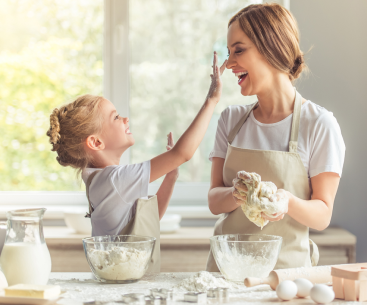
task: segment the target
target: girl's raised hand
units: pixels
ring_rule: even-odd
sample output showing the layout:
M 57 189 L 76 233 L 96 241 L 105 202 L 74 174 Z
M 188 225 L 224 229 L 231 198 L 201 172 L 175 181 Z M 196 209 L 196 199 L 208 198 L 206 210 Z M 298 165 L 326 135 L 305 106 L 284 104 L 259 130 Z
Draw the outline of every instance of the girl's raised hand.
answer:
M 211 83 L 208 94 L 206 99 L 208 100 L 212 100 L 218 103 L 220 99 L 222 91 L 222 84 L 221 75 L 222 75 L 227 63 L 226 59 L 220 68 L 218 66 L 218 57 L 216 52 L 214 52 L 213 65 L 213 74 L 210 75 L 211 79 Z
M 167 136 L 167 145 L 166 147 L 167 151 L 171 150 L 173 147 L 174 146 L 174 142 L 172 132 L 170 132 Z M 178 167 L 171 171 L 172 172 L 167 173 L 167 176 L 171 176 L 177 180 L 177 179 L 179 175 L 179 169 Z

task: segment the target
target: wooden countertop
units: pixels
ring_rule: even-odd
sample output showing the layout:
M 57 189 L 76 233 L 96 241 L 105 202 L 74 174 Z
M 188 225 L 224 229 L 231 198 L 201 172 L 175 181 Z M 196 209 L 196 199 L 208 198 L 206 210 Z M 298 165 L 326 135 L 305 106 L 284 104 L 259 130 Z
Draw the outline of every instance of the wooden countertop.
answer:
M 213 234 L 213 227 L 181 227 L 178 232 L 171 234 L 161 234 L 161 245 L 209 245 L 209 239 Z M 321 232 L 315 231 L 310 231 L 310 237 L 318 246 L 355 245 L 356 243 L 356 236 L 342 228 L 330 227 Z M 44 233 L 46 241 L 49 246 L 64 245 L 79 245 L 82 243 L 81 239 L 89 236 L 86 234 L 78 234 L 68 227 L 50 227 L 44 227 Z

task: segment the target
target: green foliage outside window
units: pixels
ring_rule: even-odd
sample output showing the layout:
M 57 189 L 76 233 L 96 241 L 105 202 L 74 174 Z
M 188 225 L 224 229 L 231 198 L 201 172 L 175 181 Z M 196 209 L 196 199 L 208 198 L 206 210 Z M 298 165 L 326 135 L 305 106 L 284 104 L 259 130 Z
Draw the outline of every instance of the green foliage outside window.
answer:
M 74 100 L 77 96 L 87 93 L 102 95 L 103 77 L 103 0 L 68 0 L 5 0 L 0 2 L 0 98 L 0 191 L 46 191 L 81 190 L 83 185 L 73 169 L 60 166 L 56 160 L 56 153 L 52 152 L 46 133 L 49 127 L 49 116 L 53 108 Z M 208 0 L 130 0 L 129 20 L 130 24 L 130 125 L 136 141 L 131 154 L 133 163 L 145 161 L 165 151 L 167 132 L 172 131 L 176 140 L 187 128 L 201 106 L 209 88 L 213 50 L 218 51 L 222 63 L 227 55 L 226 41 L 227 21 L 236 12 L 251 1 L 229 0 L 224 1 Z M 253 102 L 251 98 L 242 98 L 236 79 L 228 69 L 223 77 L 224 86 L 223 95 L 203 142 L 192 160 L 180 169 L 180 182 L 209 181 L 211 163 L 206 159 L 213 146 L 217 123 L 221 111 L 229 105 Z

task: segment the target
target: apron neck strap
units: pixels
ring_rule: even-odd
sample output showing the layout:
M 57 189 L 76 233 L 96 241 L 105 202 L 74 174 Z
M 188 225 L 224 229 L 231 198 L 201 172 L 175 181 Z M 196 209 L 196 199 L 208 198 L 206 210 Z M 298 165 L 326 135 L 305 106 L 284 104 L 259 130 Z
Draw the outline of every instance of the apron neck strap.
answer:
M 93 213 L 94 209 L 91 203 L 89 196 L 89 189 L 92 181 L 96 174 L 102 170 L 97 170 L 90 174 L 90 175 L 87 180 L 86 187 L 86 193 L 89 205 L 89 213 L 86 213 L 85 218 L 91 218 L 91 214 Z
M 227 140 L 229 144 L 233 144 L 232 143 L 235 137 L 247 119 L 253 109 L 254 109 L 258 106 L 258 102 L 255 102 L 250 109 L 241 119 L 235 126 L 228 135 Z
M 302 104 L 302 97 L 296 89 L 295 90 L 295 99 L 294 106 L 292 123 L 290 140 L 289 145 L 289 152 L 297 153 L 298 141 L 298 137 L 300 121 L 301 108 Z
M 291 131 L 291 135 L 289 145 L 289 152 L 297 152 L 298 142 L 298 134 L 299 130 L 300 118 L 302 102 L 302 97 L 295 88 L 295 98 L 293 115 Z M 227 138 L 228 143 L 231 145 L 235 137 L 247 119 L 251 112 L 252 111 L 258 106 L 258 102 L 255 102 L 250 109 L 241 119 L 230 132 Z

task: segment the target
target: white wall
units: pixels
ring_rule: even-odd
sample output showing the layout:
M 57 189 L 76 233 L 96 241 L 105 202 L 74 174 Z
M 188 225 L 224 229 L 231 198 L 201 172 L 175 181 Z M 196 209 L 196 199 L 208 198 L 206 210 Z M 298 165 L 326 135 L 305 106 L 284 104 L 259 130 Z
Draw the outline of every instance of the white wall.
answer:
M 367 4 L 366 0 L 343 1 L 339 0 L 291 0 L 290 9 L 297 20 L 301 36 L 301 47 L 304 52 L 314 45 L 313 50 L 305 57 L 312 72 L 307 79 L 303 79 L 296 85 L 303 96 L 333 112 L 340 125 L 345 143 L 347 147 L 343 173 L 336 199 L 332 224 L 345 228 L 357 236 L 357 262 L 367 262 L 367 140 Z

